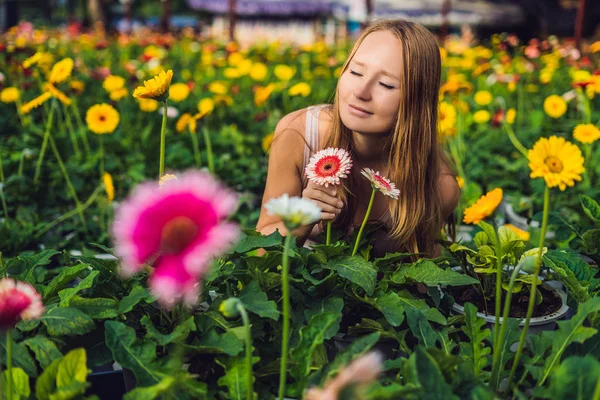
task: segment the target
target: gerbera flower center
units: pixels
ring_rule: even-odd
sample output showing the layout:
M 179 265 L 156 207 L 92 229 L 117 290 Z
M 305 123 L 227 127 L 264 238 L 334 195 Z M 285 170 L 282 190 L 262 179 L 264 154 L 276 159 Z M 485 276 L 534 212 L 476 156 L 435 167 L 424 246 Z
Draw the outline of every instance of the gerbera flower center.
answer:
M 560 173 L 563 169 L 563 165 L 562 161 L 558 158 L 554 156 L 550 156 L 545 159 L 545 163 L 548 167 L 551 172 L 556 173 Z
M 104 115 L 100 115 L 102 116 L 99 116 L 99 120 L 102 122 L 105 122 L 106 121 L 106 117 Z
M 332 156 L 323 157 L 316 165 L 315 169 L 318 175 L 323 176 L 331 176 L 337 174 L 340 167 L 340 161 L 338 157 Z
M 0 299 L 0 328 L 12 327 L 17 323 L 20 315 L 31 303 L 31 299 L 25 294 L 13 288 L 6 293 Z
M 173 219 L 166 223 L 162 230 L 161 237 L 161 254 L 177 254 L 184 250 L 195 238 L 198 232 L 198 227 L 190 218 L 183 216 L 173 218 Z

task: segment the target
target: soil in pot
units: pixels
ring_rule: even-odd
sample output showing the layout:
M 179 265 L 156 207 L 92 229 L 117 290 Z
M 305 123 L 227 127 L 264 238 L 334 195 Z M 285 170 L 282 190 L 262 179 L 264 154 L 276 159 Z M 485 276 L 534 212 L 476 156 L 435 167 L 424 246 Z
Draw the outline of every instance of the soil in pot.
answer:
M 482 313 L 486 313 L 486 306 L 482 295 L 473 287 L 449 287 L 445 290 L 454 298 L 456 303 L 463 305 L 469 302 L 476 306 L 478 311 Z M 542 286 L 538 286 L 538 290 L 542 293 L 543 299 L 542 303 L 534 307 L 533 313 L 532 317 L 540 317 L 551 314 L 559 310 L 562 305 L 562 299 L 557 293 Z M 529 299 L 529 290 L 518 293 L 513 293 L 509 315 L 510 318 L 526 318 Z M 494 315 L 495 307 L 495 296 L 487 300 L 487 315 Z M 503 290 L 501 304 L 504 306 L 506 291 Z

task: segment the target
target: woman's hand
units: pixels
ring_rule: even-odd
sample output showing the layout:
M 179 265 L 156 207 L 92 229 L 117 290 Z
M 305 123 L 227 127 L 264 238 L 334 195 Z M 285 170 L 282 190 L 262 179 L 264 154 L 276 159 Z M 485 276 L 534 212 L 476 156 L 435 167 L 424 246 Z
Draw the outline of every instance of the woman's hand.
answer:
M 309 181 L 307 186 L 302 193 L 302 198 L 310 200 L 322 209 L 321 220 L 326 220 L 324 221 L 333 220 L 341 211 L 344 203 L 336 197 L 337 191 L 337 187 L 333 185 L 326 187 Z

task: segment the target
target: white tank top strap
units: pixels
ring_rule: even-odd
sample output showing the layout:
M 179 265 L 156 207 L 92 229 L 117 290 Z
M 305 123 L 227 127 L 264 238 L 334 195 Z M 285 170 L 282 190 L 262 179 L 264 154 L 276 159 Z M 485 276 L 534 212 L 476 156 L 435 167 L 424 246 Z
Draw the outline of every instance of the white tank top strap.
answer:
M 306 165 L 307 166 L 312 155 L 318 151 L 319 143 L 319 116 L 321 109 L 327 106 L 327 103 L 322 105 L 315 105 L 307 108 L 306 116 L 305 139 L 306 143 L 304 147 L 304 153 L 302 170 L 301 172 L 303 187 L 307 187 L 308 180 L 304 173 Z

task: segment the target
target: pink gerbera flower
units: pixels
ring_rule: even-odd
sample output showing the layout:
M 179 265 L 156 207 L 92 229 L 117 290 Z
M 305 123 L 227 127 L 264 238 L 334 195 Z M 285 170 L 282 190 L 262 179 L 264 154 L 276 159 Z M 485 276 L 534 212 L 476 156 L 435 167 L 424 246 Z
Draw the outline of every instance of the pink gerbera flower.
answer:
M 34 287 L 26 283 L 15 281 L 9 278 L 0 280 L 0 330 L 6 330 L 14 327 L 19 320 L 24 320 L 37 319 L 42 316 L 44 309 L 41 296 Z
M 385 195 L 389 197 L 397 200 L 400 192 L 390 180 L 380 175 L 378 171 L 376 172 L 368 168 L 364 168 L 361 170 L 361 174 L 368 178 L 371 183 L 374 189 L 381 192 Z
M 352 166 L 352 161 L 348 152 L 344 149 L 332 148 L 327 148 L 316 153 L 310 160 L 305 169 L 305 172 L 309 180 L 317 184 L 327 186 L 340 183 L 340 178 L 346 178 Z
M 116 254 L 122 258 L 121 271 L 123 275 L 129 276 L 141 270 L 145 264 L 150 264 L 154 269 L 150 281 L 150 288 L 156 294 L 163 305 L 169 307 L 181 298 L 188 304 L 194 304 L 198 296 L 200 285 L 199 281 L 208 269 L 211 259 L 223 253 L 238 238 L 239 230 L 236 224 L 222 222 L 234 211 L 238 197 L 205 172 L 191 171 L 180 175 L 177 180 L 165 181 L 161 187 L 158 182 L 150 182 L 138 186 L 134 192 L 118 209 L 113 227 Z

